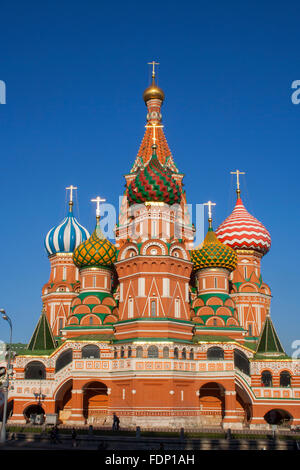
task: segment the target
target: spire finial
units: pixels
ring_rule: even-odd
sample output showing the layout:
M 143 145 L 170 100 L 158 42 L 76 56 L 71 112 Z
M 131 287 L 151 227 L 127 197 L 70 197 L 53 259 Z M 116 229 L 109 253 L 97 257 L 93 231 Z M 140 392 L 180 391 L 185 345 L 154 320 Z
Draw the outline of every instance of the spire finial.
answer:
M 208 206 L 208 214 L 209 218 L 208 219 L 209 225 L 209 229 L 212 229 L 212 206 L 214 206 L 217 204 L 210 201 L 207 201 L 209 202 L 203 204 L 204 206 Z
M 69 211 L 72 212 L 73 202 L 73 191 L 78 189 L 78 188 L 72 185 L 68 186 L 70 187 L 66 187 L 66 190 L 70 190 L 70 194 L 69 207 Z
M 96 218 L 97 224 L 99 223 L 100 219 L 100 204 L 101 202 L 105 202 L 106 200 L 107 199 L 103 199 L 99 196 L 95 197 L 97 198 L 91 200 L 91 202 L 96 202 Z
M 149 61 L 148 65 L 152 65 L 152 79 L 156 78 L 155 77 L 155 67 L 156 65 L 160 65 L 160 64 L 154 61 L 150 62 Z
M 241 175 L 245 175 L 245 172 L 242 172 L 237 169 L 236 171 L 233 171 L 229 173 L 233 174 L 237 176 L 237 190 L 236 190 L 238 198 L 240 195 L 240 185 L 239 176 Z

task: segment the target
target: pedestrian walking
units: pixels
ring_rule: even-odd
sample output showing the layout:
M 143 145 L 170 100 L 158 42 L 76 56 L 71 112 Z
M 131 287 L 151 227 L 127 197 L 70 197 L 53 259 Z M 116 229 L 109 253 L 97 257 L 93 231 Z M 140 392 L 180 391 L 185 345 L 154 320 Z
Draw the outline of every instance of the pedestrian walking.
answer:
M 72 429 L 71 440 L 72 438 L 72 445 L 73 447 L 77 447 L 77 443 L 76 439 L 77 437 L 77 433 L 74 427 Z
M 117 413 L 113 413 L 113 424 L 112 429 L 113 431 L 117 431 L 119 430 L 120 420 L 116 414 Z

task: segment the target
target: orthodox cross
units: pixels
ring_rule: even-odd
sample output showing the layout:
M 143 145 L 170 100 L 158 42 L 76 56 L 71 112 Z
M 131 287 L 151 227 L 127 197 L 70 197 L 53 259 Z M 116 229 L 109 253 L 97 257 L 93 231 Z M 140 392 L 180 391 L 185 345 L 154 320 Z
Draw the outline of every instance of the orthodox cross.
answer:
M 149 61 L 148 65 L 152 65 L 153 69 L 152 67 L 152 78 L 155 78 L 155 66 L 160 64 L 158 63 L 157 63 L 154 61 L 150 62 Z
M 157 125 L 156 123 L 152 123 L 151 125 L 147 125 L 145 126 L 146 128 L 150 127 L 151 128 L 152 126 L 153 130 L 153 134 L 152 141 L 153 139 L 153 144 L 156 145 L 157 138 L 156 137 L 156 131 L 155 133 L 156 128 L 162 128 L 165 126 L 161 125 Z
M 105 202 L 107 200 L 105 199 L 100 198 L 102 197 L 97 196 L 96 198 L 91 200 L 91 202 L 96 202 L 96 221 L 99 222 L 100 218 L 100 204 L 101 202 Z
M 208 213 L 209 219 L 208 217 L 209 224 L 209 228 L 212 228 L 212 206 L 214 206 L 217 204 L 210 201 L 207 201 L 209 202 L 203 204 L 204 206 L 208 206 Z
M 245 175 L 245 172 L 241 172 L 237 169 L 235 172 L 231 172 L 229 173 L 233 174 L 237 176 L 237 192 L 240 193 L 240 186 L 239 175 Z
M 66 190 L 70 190 L 70 195 L 69 206 L 70 210 L 72 210 L 73 202 L 73 191 L 78 189 L 76 188 L 78 187 L 74 187 L 73 185 L 68 186 L 70 187 L 66 187 Z

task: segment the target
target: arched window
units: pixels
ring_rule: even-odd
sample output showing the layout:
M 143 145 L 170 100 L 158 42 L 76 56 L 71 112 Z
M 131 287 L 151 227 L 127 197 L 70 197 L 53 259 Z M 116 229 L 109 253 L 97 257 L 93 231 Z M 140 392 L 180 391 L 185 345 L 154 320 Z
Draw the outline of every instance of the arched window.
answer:
M 220 347 L 210 347 L 207 351 L 207 359 L 210 360 L 224 360 L 224 350 Z
M 179 352 L 177 347 L 175 347 L 174 350 L 174 358 L 177 359 L 178 359 L 179 355 Z
M 270 371 L 263 371 L 261 375 L 261 385 L 267 387 L 272 387 L 272 375 Z
M 158 348 L 155 346 L 150 346 L 148 349 L 148 358 L 158 358 Z
M 190 351 L 190 360 L 194 360 L 194 352 L 193 347 Z
M 249 360 L 245 354 L 241 351 L 237 349 L 235 349 L 234 352 L 234 366 L 240 370 L 247 375 L 250 376 L 250 364 Z
M 169 358 L 169 349 L 168 347 L 164 347 L 163 350 L 163 358 Z
M 156 300 L 152 300 L 151 303 L 151 316 L 154 317 L 156 316 Z
M 186 348 L 183 348 L 182 351 L 181 358 L 185 360 L 186 358 Z
M 124 355 L 125 351 L 123 345 L 121 348 L 121 358 L 124 358 Z
M 129 345 L 127 352 L 128 350 L 128 357 L 129 359 L 132 355 L 132 350 L 130 346 Z
M 91 315 L 89 318 L 89 325 L 93 325 L 93 318 Z
M 138 346 L 136 350 L 136 357 L 138 358 L 142 358 L 143 356 L 143 350 L 142 346 Z
M 55 368 L 55 372 L 57 372 L 63 368 L 67 365 L 72 362 L 73 358 L 73 352 L 71 348 L 62 352 L 58 358 L 56 362 Z
M 25 370 L 24 378 L 30 380 L 45 380 L 46 378 L 46 371 L 45 366 L 42 362 L 38 361 L 31 361 L 26 365 Z
M 90 344 L 91 345 L 87 345 L 82 348 L 82 357 L 83 359 L 94 358 L 100 358 L 100 350 L 98 346 Z
M 282 371 L 280 374 L 280 387 L 290 387 L 291 385 L 291 374 L 287 371 Z
M 115 347 L 114 349 L 114 359 L 117 359 L 118 355 L 117 349 Z

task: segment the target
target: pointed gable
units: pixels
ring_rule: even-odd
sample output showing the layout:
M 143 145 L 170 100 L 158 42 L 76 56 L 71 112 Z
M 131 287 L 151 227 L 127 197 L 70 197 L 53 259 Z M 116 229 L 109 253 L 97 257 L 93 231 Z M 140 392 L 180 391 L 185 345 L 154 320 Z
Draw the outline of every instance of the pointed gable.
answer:
M 46 315 L 44 311 L 43 311 L 40 317 L 36 327 L 29 343 L 27 349 L 32 351 L 39 350 L 54 350 L 56 347 L 55 341 Z
M 273 323 L 269 314 L 268 314 L 262 329 L 261 334 L 259 338 L 256 353 L 258 355 L 266 357 L 287 356 L 282 346 L 275 329 Z

